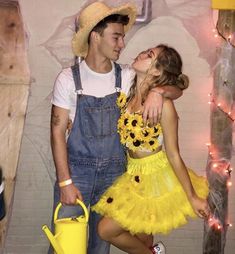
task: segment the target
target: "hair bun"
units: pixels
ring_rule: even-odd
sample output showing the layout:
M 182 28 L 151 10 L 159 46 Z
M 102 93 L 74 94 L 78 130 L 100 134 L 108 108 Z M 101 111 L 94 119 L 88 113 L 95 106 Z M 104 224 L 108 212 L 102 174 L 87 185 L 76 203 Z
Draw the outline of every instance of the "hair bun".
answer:
M 182 90 L 186 89 L 187 87 L 188 89 L 189 84 L 189 80 L 188 76 L 182 73 L 181 72 L 178 76 L 177 81 L 178 81 L 177 83 L 177 87 L 178 87 Z

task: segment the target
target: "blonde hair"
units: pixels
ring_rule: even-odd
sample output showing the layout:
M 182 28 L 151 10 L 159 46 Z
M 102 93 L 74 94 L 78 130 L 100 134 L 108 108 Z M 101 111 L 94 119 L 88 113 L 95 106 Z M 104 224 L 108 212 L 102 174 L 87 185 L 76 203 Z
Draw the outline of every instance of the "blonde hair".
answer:
M 155 76 L 147 71 L 146 77 L 142 82 L 140 86 L 142 87 L 141 91 L 137 89 L 137 77 L 135 77 L 134 82 L 132 86 L 128 98 L 128 102 L 132 101 L 133 106 L 132 109 L 137 107 L 144 102 L 150 90 L 155 87 L 160 86 L 170 85 L 175 86 L 182 90 L 186 89 L 189 85 L 189 77 L 182 73 L 182 61 L 181 57 L 177 51 L 173 48 L 163 44 L 159 44 L 156 48 L 161 49 L 158 55 L 151 65 L 149 69 L 154 67 L 160 71 L 160 75 Z

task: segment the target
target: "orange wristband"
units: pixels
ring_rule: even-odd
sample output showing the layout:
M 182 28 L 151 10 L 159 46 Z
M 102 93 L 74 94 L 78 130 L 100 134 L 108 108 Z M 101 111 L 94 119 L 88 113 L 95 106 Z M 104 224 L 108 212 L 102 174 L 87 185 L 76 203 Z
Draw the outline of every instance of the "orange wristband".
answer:
M 64 187 L 69 185 L 72 184 L 72 179 L 70 179 L 72 178 L 68 179 L 64 181 L 58 183 L 59 187 Z

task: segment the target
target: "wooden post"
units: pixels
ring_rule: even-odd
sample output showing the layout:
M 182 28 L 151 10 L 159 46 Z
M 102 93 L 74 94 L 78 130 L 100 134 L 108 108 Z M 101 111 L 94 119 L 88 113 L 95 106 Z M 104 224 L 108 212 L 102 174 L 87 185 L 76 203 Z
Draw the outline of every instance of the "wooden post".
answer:
M 223 254 L 226 241 L 228 210 L 228 182 L 230 178 L 230 161 L 232 154 L 232 126 L 234 121 L 232 111 L 235 95 L 235 49 L 232 44 L 234 40 L 233 36 L 235 28 L 235 12 L 230 10 L 219 11 L 219 17 L 217 27 L 219 34 L 224 38 L 217 50 L 218 56 L 218 64 L 214 72 L 214 84 L 213 91 L 211 95 L 211 143 L 209 146 L 209 155 L 206 170 L 210 187 L 209 202 L 212 214 L 212 216 L 209 221 L 204 223 L 204 233 L 203 254 Z
M 6 215 L 4 219 L 0 221 L 0 253 L 2 252 L 3 248 L 12 206 L 15 182 L 17 166 L 24 124 L 27 102 L 28 100 L 30 77 L 27 57 L 26 38 L 27 38 L 20 13 L 18 2 L 14 1 L 0 0 L 0 82 L 0 114 L 1 118 L 0 127 L 0 165 L 3 170 L 3 175 L 5 179 L 5 186 L 4 195 L 6 207 Z

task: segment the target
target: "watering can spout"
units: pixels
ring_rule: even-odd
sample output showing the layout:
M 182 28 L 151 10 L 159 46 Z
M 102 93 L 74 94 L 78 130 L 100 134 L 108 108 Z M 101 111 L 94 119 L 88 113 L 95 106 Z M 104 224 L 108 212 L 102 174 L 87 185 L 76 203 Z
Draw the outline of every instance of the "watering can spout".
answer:
M 50 242 L 57 254 L 64 254 L 64 252 L 59 244 L 56 239 L 56 238 L 45 224 L 42 228 L 42 229 L 46 235 Z

